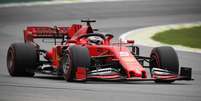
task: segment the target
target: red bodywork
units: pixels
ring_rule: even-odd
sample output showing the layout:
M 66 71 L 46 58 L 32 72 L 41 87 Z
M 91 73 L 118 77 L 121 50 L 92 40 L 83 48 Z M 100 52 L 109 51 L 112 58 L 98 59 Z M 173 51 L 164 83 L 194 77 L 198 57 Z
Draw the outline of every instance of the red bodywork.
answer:
M 89 45 L 87 39 L 79 39 L 79 37 L 86 34 L 93 33 L 93 29 L 90 25 L 84 26 L 86 25 L 74 24 L 72 26 L 68 27 L 57 27 L 56 31 L 55 28 L 49 27 L 43 27 L 31 26 L 24 30 L 24 41 L 27 43 L 33 44 L 37 49 L 40 49 L 39 45 L 34 42 L 34 39 L 39 38 L 48 38 L 63 39 L 65 35 L 66 36 L 68 37 L 68 40 L 60 44 L 56 44 L 46 53 L 45 57 L 47 60 L 51 60 L 51 65 L 54 69 L 58 69 L 61 64 L 60 63 L 60 57 L 62 53 L 62 49 L 64 46 L 67 47 L 71 45 L 82 45 L 88 48 L 89 53 L 91 58 L 100 57 L 107 57 L 107 59 L 103 60 L 109 63 L 114 61 L 118 62 L 122 66 L 124 71 L 126 75 L 126 80 L 154 80 L 158 78 L 154 77 L 150 79 L 146 79 L 148 74 L 145 70 L 145 69 L 131 53 L 127 46 L 129 45 L 133 45 L 135 41 L 129 41 L 126 43 L 121 43 L 123 42 L 117 43 L 111 43 L 111 41 L 112 37 L 108 36 L 103 40 L 101 45 Z M 109 79 L 113 79 L 115 80 L 120 78 L 120 75 L 115 73 L 110 75 L 88 76 L 89 77 L 84 76 L 84 75 L 86 71 L 81 68 L 78 68 L 76 74 L 76 79 L 91 78 Z M 162 76 L 166 78 L 163 79 L 170 79 L 174 76 L 170 76 L 168 77 Z M 175 74 L 173 79 L 178 79 L 177 74 L 176 76 Z

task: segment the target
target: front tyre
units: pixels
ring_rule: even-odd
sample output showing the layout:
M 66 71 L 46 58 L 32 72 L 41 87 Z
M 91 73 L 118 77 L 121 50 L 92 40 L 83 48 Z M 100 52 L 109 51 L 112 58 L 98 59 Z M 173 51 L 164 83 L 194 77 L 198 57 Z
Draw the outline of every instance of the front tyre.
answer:
M 73 82 L 71 81 L 76 81 L 76 76 L 77 68 L 80 67 L 85 68 L 85 70 L 87 70 L 86 69 L 90 64 L 90 56 L 87 48 L 86 47 L 78 46 L 70 46 L 64 55 L 62 59 L 62 64 L 61 64 L 62 66 L 65 80 L 68 81 Z M 86 71 L 84 72 L 84 76 L 88 76 L 87 75 Z M 87 79 L 81 79 L 83 80 L 78 80 L 80 81 L 84 81 Z
M 162 69 L 160 70 L 167 72 L 165 73 L 169 73 L 173 74 L 178 75 L 179 68 L 179 64 L 178 57 L 175 51 L 172 47 L 168 47 L 164 46 L 166 47 L 157 47 L 152 50 L 151 55 L 151 57 L 150 55 L 152 62 L 151 60 L 150 64 L 151 74 L 154 67 L 155 68 Z M 171 83 L 175 81 L 173 80 L 157 80 L 154 82 L 159 83 Z

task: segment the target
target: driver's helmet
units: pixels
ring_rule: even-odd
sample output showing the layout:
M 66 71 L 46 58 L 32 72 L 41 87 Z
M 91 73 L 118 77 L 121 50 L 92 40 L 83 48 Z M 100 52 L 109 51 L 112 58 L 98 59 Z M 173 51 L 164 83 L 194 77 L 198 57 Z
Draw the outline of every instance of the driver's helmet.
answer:
M 92 36 L 88 38 L 89 42 L 89 44 L 94 45 L 98 45 L 102 44 L 103 39 L 99 38 L 101 37 L 96 36 Z

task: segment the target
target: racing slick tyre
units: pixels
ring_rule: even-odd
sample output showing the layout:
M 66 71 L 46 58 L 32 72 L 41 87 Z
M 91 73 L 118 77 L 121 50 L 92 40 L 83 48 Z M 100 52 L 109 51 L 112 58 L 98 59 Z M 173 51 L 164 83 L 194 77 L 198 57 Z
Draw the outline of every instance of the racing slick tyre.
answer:
M 163 46 L 165 47 L 157 47 L 152 50 L 151 55 L 151 57 L 150 55 L 152 61 L 150 63 L 150 67 L 151 73 L 152 75 L 152 70 L 153 68 L 157 68 L 163 70 L 165 70 L 166 72 L 166 70 L 172 74 L 174 74 L 178 75 L 179 68 L 179 64 L 178 57 L 174 49 L 171 47 Z M 155 80 L 156 83 L 171 83 L 175 81 L 176 80 L 162 80 L 158 79 L 160 80 Z
M 7 67 L 8 71 L 11 76 L 21 76 L 30 77 L 34 76 L 34 70 L 36 67 L 38 60 L 36 49 L 32 46 L 28 44 L 22 43 L 13 43 L 9 48 L 7 54 Z
M 90 64 L 90 56 L 87 48 L 82 46 L 78 46 L 72 45 L 74 46 L 71 46 L 67 49 L 65 54 L 64 55 L 62 61 L 62 65 L 61 63 L 63 70 L 63 72 L 65 80 L 70 82 L 75 81 L 79 81 L 76 78 L 76 72 L 78 67 L 81 67 L 86 69 Z M 87 76 L 86 70 L 84 73 L 85 77 Z M 85 79 L 79 80 L 80 81 L 86 81 L 86 77 Z

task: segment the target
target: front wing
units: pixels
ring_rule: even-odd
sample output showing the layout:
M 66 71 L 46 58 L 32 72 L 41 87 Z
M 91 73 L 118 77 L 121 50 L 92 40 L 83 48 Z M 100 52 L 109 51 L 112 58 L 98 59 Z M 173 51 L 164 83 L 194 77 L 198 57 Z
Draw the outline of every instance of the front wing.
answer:
M 126 76 L 122 76 L 120 73 L 113 71 L 111 71 L 111 73 L 108 72 L 104 74 L 105 73 L 99 73 L 97 72 L 96 74 L 92 74 L 88 73 L 87 76 L 81 76 L 86 78 L 82 78 L 84 79 L 103 80 L 112 80 L 127 81 L 168 81 L 183 80 L 188 80 L 186 81 L 195 80 L 192 77 L 192 69 L 187 67 L 181 67 L 180 72 L 180 74 L 152 74 L 152 77 L 148 78 L 143 78 L 135 77 L 127 78 Z M 80 79 L 77 79 L 78 81 L 82 79 L 81 77 L 75 77 Z M 79 69 L 78 70 L 79 72 Z

